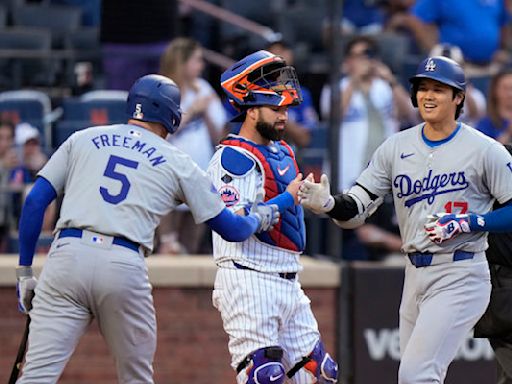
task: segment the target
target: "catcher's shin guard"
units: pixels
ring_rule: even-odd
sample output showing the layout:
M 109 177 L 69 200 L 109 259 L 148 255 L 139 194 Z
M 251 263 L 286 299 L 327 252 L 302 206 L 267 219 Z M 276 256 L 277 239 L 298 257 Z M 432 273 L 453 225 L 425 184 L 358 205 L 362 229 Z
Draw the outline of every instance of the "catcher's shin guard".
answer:
M 284 367 L 281 361 L 283 354 L 282 348 L 278 346 L 273 346 L 259 349 L 248 355 L 237 367 L 238 377 L 238 383 L 249 384 L 283 384 L 286 376 Z
M 311 353 L 296 364 L 286 375 L 291 378 L 302 368 L 309 372 L 317 381 L 312 381 L 312 383 L 323 384 L 333 384 L 338 382 L 338 365 L 325 350 L 322 341 L 319 340 Z

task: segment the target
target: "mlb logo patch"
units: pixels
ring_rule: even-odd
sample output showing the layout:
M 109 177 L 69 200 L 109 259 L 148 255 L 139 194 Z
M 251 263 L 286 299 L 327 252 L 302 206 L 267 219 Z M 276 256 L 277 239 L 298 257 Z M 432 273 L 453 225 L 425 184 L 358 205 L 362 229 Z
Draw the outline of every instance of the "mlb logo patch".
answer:
M 225 185 L 221 187 L 219 191 L 221 198 L 227 207 L 231 207 L 238 203 L 240 200 L 240 194 L 236 188 L 232 186 L 226 185 Z
M 93 236 L 91 239 L 92 242 L 98 244 L 103 244 L 104 240 L 104 238 L 99 236 Z

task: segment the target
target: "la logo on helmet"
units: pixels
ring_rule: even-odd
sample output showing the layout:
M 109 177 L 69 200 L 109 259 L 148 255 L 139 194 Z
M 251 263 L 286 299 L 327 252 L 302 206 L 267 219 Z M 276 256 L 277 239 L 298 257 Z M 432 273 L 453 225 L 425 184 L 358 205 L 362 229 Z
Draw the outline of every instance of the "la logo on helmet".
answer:
M 425 65 L 425 71 L 429 71 L 431 72 L 435 71 L 436 67 L 436 65 L 435 61 L 431 58 L 430 57 L 427 61 L 427 63 Z

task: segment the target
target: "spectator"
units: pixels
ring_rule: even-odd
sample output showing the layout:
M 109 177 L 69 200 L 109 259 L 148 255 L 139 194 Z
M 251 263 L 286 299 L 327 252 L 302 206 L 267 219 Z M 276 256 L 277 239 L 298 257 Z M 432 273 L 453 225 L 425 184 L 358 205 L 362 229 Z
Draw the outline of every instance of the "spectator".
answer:
M 366 165 L 376 148 L 390 135 L 399 129 L 399 120 L 415 121 L 417 115 L 410 102 L 410 95 L 398 81 L 388 67 L 378 59 L 377 45 L 372 38 L 364 36 L 357 36 L 347 43 L 345 50 L 345 59 L 343 65 L 344 77 L 341 81 L 342 98 L 340 107 L 342 112 L 342 122 L 340 126 L 340 147 L 339 188 L 343 190 L 349 188 Z M 330 89 L 326 86 L 322 91 L 320 104 L 322 114 L 326 119 L 329 113 L 330 101 Z
M 502 143 L 509 144 L 512 140 L 512 69 L 506 69 L 492 76 L 490 81 L 487 104 L 487 115 L 475 126 L 478 130 Z
M 19 165 L 19 160 L 14 147 L 14 138 L 15 126 L 11 121 L 5 120 L 1 120 L 0 123 L 0 252 L 6 252 L 7 248 L 9 230 L 13 217 L 11 193 L 10 183 L 10 179 L 13 169 Z
M 10 178 L 10 183 L 11 187 L 20 192 L 14 196 L 14 206 L 15 208 L 14 215 L 17 219 L 21 214 L 21 208 L 26 196 L 30 191 L 38 173 L 46 163 L 48 159 L 42 148 L 40 141 L 40 133 L 38 129 L 26 122 L 16 125 L 14 141 L 18 151 L 19 165 L 13 169 Z M 49 235 L 53 231 L 57 215 L 57 206 L 56 202 L 52 202 L 46 209 L 43 221 L 42 231 Z M 38 247 L 38 252 L 45 250 Z
M 484 94 L 479 89 L 475 87 L 468 81 L 466 87 L 466 91 L 464 108 L 459 119 L 460 120 L 474 127 L 485 114 L 486 110 L 486 102 Z M 435 56 L 444 56 L 450 58 L 458 63 L 463 69 L 465 66 L 465 62 L 463 54 L 459 47 L 446 43 L 435 44 L 429 54 L 430 57 Z
M 319 122 L 318 115 L 314 107 L 310 90 L 301 84 L 301 89 L 303 101 L 298 105 L 288 109 L 288 121 L 285 128 L 286 134 L 285 140 L 289 141 L 299 147 L 306 147 L 310 141 L 310 131 L 318 127 Z M 276 41 L 267 46 L 266 50 L 274 54 L 282 57 L 288 65 L 294 66 L 294 54 L 292 49 L 285 41 Z
M 143 75 L 156 72 L 158 68 L 158 61 L 167 44 L 176 34 L 175 28 L 178 17 L 177 5 L 175 0 L 157 0 L 135 1 L 113 0 L 101 0 L 101 9 L 100 41 L 102 45 L 103 69 L 105 77 L 105 86 L 109 89 L 128 90 L 137 78 Z
M 505 47 L 505 42 L 502 38 L 507 32 L 507 25 L 511 19 L 503 0 L 486 1 L 476 0 L 461 1 L 457 0 L 417 0 L 409 13 L 397 14 L 389 21 L 388 26 L 393 29 L 404 27 L 412 31 L 419 45 L 427 53 L 438 43 L 449 43 L 460 47 L 467 62 L 466 69 L 466 75 L 471 75 L 477 72 L 490 70 L 489 64 L 493 63 L 498 65 L 507 60 L 508 55 L 501 49 Z
M 40 139 L 40 134 L 38 129 L 27 123 L 21 123 L 16 126 L 15 137 L 15 143 L 21 153 L 21 163 L 20 165 L 24 170 L 27 175 L 23 178 L 27 182 L 31 182 L 35 181 L 36 174 L 44 165 L 48 159 L 41 146 Z
M 205 171 L 214 152 L 214 147 L 220 140 L 226 120 L 225 112 L 219 97 L 209 83 L 200 77 L 204 68 L 203 51 L 201 46 L 197 41 L 187 38 L 176 38 L 167 47 L 160 60 L 160 73 L 174 80 L 181 89 L 181 107 L 183 111 L 183 118 L 177 132 L 170 138 L 170 142 L 187 154 Z M 188 208 L 182 207 L 163 219 L 159 231 L 160 240 L 159 253 L 197 253 L 206 230 L 205 224 L 196 225 Z

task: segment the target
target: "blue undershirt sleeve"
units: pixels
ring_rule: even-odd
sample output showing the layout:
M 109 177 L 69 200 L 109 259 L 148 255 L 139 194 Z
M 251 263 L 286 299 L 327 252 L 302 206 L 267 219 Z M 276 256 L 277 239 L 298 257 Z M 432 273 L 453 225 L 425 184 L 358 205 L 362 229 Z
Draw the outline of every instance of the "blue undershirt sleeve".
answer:
M 38 177 L 33 187 L 26 198 L 22 210 L 19 227 L 19 240 L 20 246 L 19 265 L 24 266 L 28 266 L 32 265 L 33 258 L 37 241 L 41 231 L 45 211 L 49 204 L 56 198 L 57 194 L 51 183 L 42 177 Z
M 293 207 L 295 203 L 293 197 L 288 191 L 284 191 L 286 192 L 280 194 L 269 200 L 264 203 L 268 205 L 272 204 L 276 204 L 279 208 L 279 212 L 282 213 L 288 208 Z
M 224 240 L 232 242 L 238 242 L 246 240 L 254 233 L 255 233 L 259 226 L 259 220 L 253 215 L 243 216 L 235 214 L 225 207 L 221 212 L 221 213 L 205 222 L 211 229 L 219 234 Z
M 475 231 L 479 232 L 483 231 L 494 232 L 512 232 L 512 203 L 505 206 L 495 210 L 483 215 L 470 214 L 469 218 L 469 222 L 471 231 Z

